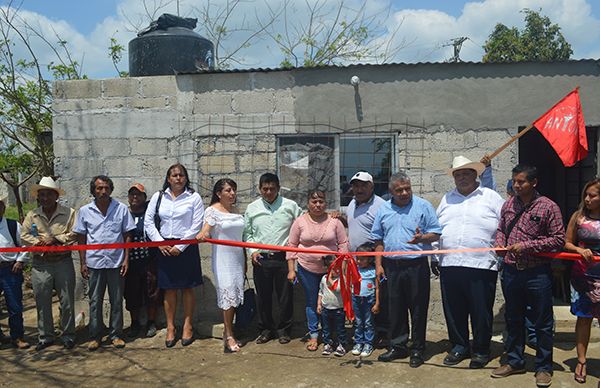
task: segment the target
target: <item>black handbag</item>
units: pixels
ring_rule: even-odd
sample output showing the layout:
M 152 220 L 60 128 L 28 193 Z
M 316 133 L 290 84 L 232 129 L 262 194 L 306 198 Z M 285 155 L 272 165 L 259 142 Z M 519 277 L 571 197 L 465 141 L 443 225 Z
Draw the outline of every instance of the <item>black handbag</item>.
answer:
M 245 275 L 245 283 L 247 287 L 244 292 L 244 298 L 243 303 L 236 307 L 236 313 L 235 326 L 237 330 L 244 329 L 250 326 L 256 314 L 256 298 L 254 289 L 250 287 L 250 285 L 247 277 Z

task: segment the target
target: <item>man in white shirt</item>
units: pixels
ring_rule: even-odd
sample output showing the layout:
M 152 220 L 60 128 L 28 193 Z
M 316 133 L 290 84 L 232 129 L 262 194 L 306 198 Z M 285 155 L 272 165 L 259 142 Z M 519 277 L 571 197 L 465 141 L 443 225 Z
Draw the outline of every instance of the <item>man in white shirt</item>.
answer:
M 12 344 L 19 349 L 27 349 L 30 345 L 24 339 L 23 310 L 23 294 L 22 290 L 23 278 L 22 272 L 24 263 L 28 256 L 26 252 L 6 252 L 0 254 L 0 289 L 4 294 L 9 317 L 8 322 L 10 330 L 10 336 Z M 0 198 L 0 247 L 6 248 L 20 246 L 20 233 L 21 225 L 13 220 L 7 220 L 4 216 L 6 208 L 6 198 Z
M 457 364 L 471 355 L 468 325 L 470 316 L 473 330 L 473 345 L 471 361 L 469 367 L 473 369 L 483 368 L 489 362 L 493 315 L 493 305 L 495 297 L 499 260 L 493 251 L 445 254 L 439 258 L 439 264 L 432 262 L 432 269 L 435 274 L 439 265 L 441 292 L 449 339 L 453 346 L 443 362 L 448 366 Z M 463 156 L 458 156 L 453 159 L 452 167 L 448 172 L 454 179 L 456 188 L 445 194 L 438 207 L 437 213 L 442 230 L 439 249 L 493 248 L 503 200 L 499 194 L 492 190 L 481 186 L 476 180 L 486 167 L 482 163 L 471 161 Z

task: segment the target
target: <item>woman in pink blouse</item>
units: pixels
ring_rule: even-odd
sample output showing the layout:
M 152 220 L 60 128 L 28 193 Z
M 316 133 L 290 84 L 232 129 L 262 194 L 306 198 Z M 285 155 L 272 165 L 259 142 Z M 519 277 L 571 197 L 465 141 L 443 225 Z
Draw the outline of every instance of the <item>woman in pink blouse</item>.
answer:
M 326 211 L 326 200 L 324 191 L 315 190 L 308 193 L 308 212 L 297 218 L 291 228 L 288 242 L 289 246 L 309 249 L 348 252 L 348 239 L 344 227 L 339 219 L 331 217 Z M 316 351 L 318 347 L 317 343 L 319 318 L 317 312 L 317 303 L 320 280 L 327 271 L 321 254 L 313 254 L 288 252 L 287 256 L 289 269 L 288 280 L 295 283 L 297 277 L 305 291 L 306 307 L 306 314 L 310 338 L 306 346 L 309 351 Z

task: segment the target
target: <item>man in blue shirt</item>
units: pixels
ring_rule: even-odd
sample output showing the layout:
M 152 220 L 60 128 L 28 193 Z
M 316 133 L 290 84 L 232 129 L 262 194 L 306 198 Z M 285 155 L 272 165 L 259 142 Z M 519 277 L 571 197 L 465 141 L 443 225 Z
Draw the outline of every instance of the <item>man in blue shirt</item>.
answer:
M 377 276 L 381 279 L 388 277 L 382 287 L 387 287 L 390 328 L 388 333 L 389 347 L 387 352 L 379 356 L 378 361 L 388 362 L 396 359 L 410 357 L 409 365 L 415 369 L 424 363 L 423 353 L 425 346 L 425 338 L 430 289 L 430 272 L 428 258 L 419 252 L 431 249 L 431 243 L 440 239 L 441 229 L 434 208 L 429 202 L 412 194 L 410 179 L 406 173 L 401 172 L 390 176 L 389 189 L 392 199 L 381 206 L 376 215 L 372 230 L 372 237 L 375 242 L 376 264 Z M 409 336 L 409 310 L 412 324 L 412 346 L 410 354 L 407 347 Z M 400 255 L 386 254 L 384 252 L 397 252 L 400 251 L 411 251 L 415 254 Z
M 105 292 L 107 287 L 111 306 L 110 317 L 110 331 L 109 336 L 115 348 L 122 348 L 126 345 L 122 338 L 123 326 L 123 277 L 127 274 L 129 249 L 102 249 L 104 250 L 80 250 L 81 275 L 85 279 L 89 279 L 89 292 L 90 316 L 89 329 L 91 340 L 88 345 L 90 352 L 99 348 L 102 335 L 103 322 L 102 315 L 102 305 Z M 79 244 L 101 244 L 131 242 L 131 232 L 136 229 L 136 225 L 126 205 L 110 198 L 114 187 L 112 180 L 106 176 L 101 175 L 93 178 L 90 184 L 90 192 L 95 197 L 94 201 L 82 207 L 79 211 L 73 231 L 77 233 Z

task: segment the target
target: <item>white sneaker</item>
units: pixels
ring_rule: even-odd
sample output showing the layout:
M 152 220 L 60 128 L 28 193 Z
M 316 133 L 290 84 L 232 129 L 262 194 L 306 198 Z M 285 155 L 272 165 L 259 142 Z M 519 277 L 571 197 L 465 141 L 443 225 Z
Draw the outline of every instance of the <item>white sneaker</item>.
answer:
M 365 344 L 360 355 L 362 357 L 367 357 L 371 355 L 373 351 L 373 346 L 368 344 Z
M 333 346 L 330 344 L 325 344 L 323 348 L 322 355 L 328 356 L 335 352 L 334 351 Z
M 352 354 L 356 356 L 360 355 L 363 349 L 363 348 L 362 344 L 355 344 L 351 352 Z
M 347 353 L 343 345 L 341 344 L 339 344 L 336 349 L 334 353 L 334 356 L 341 357 L 345 355 Z

